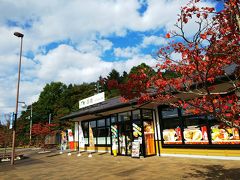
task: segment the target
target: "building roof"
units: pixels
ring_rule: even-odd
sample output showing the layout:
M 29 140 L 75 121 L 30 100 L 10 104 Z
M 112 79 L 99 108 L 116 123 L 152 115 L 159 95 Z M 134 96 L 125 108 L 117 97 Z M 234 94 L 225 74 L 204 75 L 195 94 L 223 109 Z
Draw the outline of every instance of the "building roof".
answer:
M 118 96 L 96 104 L 86 107 L 75 112 L 70 113 L 70 114 L 65 116 L 61 118 L 62 120 L 78 118 L 78 117 L 87 116 L 87 115 L 91 116 L 92 119 L 93 117 L 94 116 L 101 116 L 100 112 L 101 113 L 113 110 L 127 107 L 132 106 L 137 104 L 137 99 L 129 100 L 131 101 L 125 102 L 121 101 L 121 97 L 119 96 Z M 228 83 L 216 83 L 218 84 L 213 86 L 215 86 L 215 90 L 216 92 L 220 90 L 225 91 L 230 88 L 233 87 Z M 231 65 L 225 68 L 225 72 L 229 75 L 233 74 L 237 66 L 234 64 Z M 196 95 L 194 94 L 187 94 L 187 97 L 185 94 L 181 94 L 180 92 L 179 96 L 184 99 L 188 99 L 196 97 Z M 154 89 L 149 89 L 149 93 L 153 96 L 156 94 L 156 90 L 153 88 Z M 164 102 L 154 102 L 159 105 L 166 103 L 166 101 L 162 101 Z M 140 106 L 139 107 L 146 105 L 144 104 Z M 148 105 L 151 102 L 147 102 Z M 173 101 L 175 100 L 173 99 L 172 99 Z
M 107 100 L 100 103 L 96 104 L 90 106 L 79 110 L 75 112 L 70 113 L 70 114 L 65 116 L 61 118 L 63 120 L 76 118 L 81 116 L 93 114 L 97 114 L 103 112 L 113 110 L 113 109 L 125 107 L 133 105 L 137 103 L 137 100 L 131 100 L 127 102 L 122 102 L 119 96 Z

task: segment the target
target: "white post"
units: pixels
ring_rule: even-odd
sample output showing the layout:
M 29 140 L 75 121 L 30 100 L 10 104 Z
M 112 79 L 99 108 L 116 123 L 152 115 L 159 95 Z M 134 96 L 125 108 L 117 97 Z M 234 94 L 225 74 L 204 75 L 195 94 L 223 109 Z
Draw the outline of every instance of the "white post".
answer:
M 30 116 L 30 130 L 29 135 L 30 133 L 29 142 L 29 148 L 31 146 L 32 132 L 32 115 L 33 117 L 32 112 L 32 105 L 31 103 L 31 107 L 30 111 L 31 109 Z
M 49 115 L 49 124 L 51 124 L 51 112 Z

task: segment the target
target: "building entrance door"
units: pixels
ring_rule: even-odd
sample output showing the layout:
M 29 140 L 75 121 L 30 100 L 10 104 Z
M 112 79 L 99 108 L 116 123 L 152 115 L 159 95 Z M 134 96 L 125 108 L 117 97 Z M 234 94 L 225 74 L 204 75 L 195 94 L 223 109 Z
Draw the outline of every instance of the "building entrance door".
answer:
M 112 127 L 112 149 L 117 149 L 117 151 L 119 155 L 123 155 L 130 156 L 132 152 L 132 142 L 133 140 L 131 127 L 131 121 L 123 121 L 121 122 L 117 122 L 113 124 L 112 123 L 111 129 Z
M 119 154 L 121 155 L 125 155 L 130 156 L 132 152 L 132 136 L 131 125 L 131 121 L 123 121 L 118 123 L 119 127 Z
M 136 110 L 134 111 L 133 111 L 131 116 L 126 116 L 127 113 L 121 113 L 121 115 L 118 115 L 118 120 L 112 121 L 111 128 L 112 134 L 111 138 L 112 142 L 112 150 L 118 151 L 117 152 L 118 155 L 130 156 L 135 157 L 156 155 L 156 151 L 154 135 L 154 125 L 152 113 L 154 111 L 150 110 Z M 114 155 L 113 151 L 112 152 Z

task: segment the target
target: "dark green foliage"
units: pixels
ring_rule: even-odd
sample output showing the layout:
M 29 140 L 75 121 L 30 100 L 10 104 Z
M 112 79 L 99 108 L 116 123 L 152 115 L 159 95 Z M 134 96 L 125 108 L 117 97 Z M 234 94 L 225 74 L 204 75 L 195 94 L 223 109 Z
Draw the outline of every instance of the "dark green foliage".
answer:
M 112 69 L 112 70 L 107 77 L 108 80 L 115 80 L 119 82 L 120 82 L 121 78 L 120 77 L 120 73 L 114 69 Z
M 170 71 L 166 71 L 162 73 L 162 76 L 167 79 L 176 78 L 181 76 L 182 75 L 175 73 L 177 72 Z
M 97 93 L 97 83 L 99 92 L 105 92 L 106 99 L 107 99 L 121 95 L 118 88 L 109 89 L 106 84 L 101 82 L 106 82 L 111 80 L 115 81 L 119 84 L 127 82 L 128 78 L 128 73 L 124 71 L 122 75 L 117 71 L 113 69 L 106 78 L 100 76 L 97 82 L 88 83 L 84 83 L 79 85 L 73 84 L 66 85 L 60 82 L 52 82 L 44 87 L 39 97 L 38 101 L 32 104 L 32 124 L 42 123 L 44 124 L 48 123 L 50 117 L 51 123 L 56 124 L 56 130 L 65 130 L 68 128 L 73 128 L 73 123 L 66 121 L 61 121 L 60 118 L 66 115 L 79 109 L 79 100 L 89 97 Z M 31 106 L 28 106 L 27 110 L 22 112 L 21 116 L 17 122 L 17 144 L 29 144 L 30 116 L 30 112 Z M 146 72 L 155 73 L 152 68 L 143 63 L 142 64 L 131 69 L 132 74 L 140 68 L 145 68 Z
M 147 75 L 151 77 L 156 74 L 156 73 L 153 68 L 152 68 L 144 63 L 141 64 L 137 66 L 132 67 L 129 74 L 137 74 L 139 70 L 144 70 L 144 71 Z
M 95 94 L 95 83 L 84 83 L 80 85 L 74 85 L 70 84 L 68 86 L 60 82 L 53 82 L 46 85 L 43 90 L 40 94 L 38 101 L 32 104 L 33 113 L 32 116 L 32 123 L 35 124 L 40 122 L 43 123 L 48 123 L 51 117 L 51 123 L 57 124 L 57 129 L 62 130 L 71 127 L 71 123 L 59 120 L 61 117 L 79 109 L 78 106 L 79 100 L 86 98 Z M 17 123 L 17 131 L 18 135 L 17 144 L 28 144 L 29 140 L 30 118 L 30 110 L 31 106 L 28 106 L 27 110 L 22 112 L 22 114 Z

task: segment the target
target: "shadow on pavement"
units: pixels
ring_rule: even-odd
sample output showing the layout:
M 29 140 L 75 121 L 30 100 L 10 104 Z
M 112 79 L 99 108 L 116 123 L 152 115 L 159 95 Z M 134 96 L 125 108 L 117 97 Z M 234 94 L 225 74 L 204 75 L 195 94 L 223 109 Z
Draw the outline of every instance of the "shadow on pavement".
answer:
M 125 170 L 115 174 L 116 175 L 122 177 L 126 177 L 130 175 L 132 175 L 138 171 L 139 171 L 143 170 L 144 166 L 138 166 L 140 167 L 131 168 L 127 170 Z
M 28 158 L 30 157 L 24 157 L 23 159 L 19 160 L 15 160 L 15 164 L 13 166 L 10 164 L 10 160 L 9 162 L 4 162 L 0 163 L 0 172 L 8 171 L 16 169 L 17 167 L 26 166 L 32 165 L 35 164 L 44 163 L 44 161 L 43 160 Z
M 240 178 L 240 168 L 225 169 L 223 166 L 219 165 L 209 165 L 205 166 L 203 165 L 199 166 L 193 165 L 194 169 L 190 169 L 194 172 L 192 173 L 188 173 L 188 175 L 183 177 L 186 178 L 200 178 L 204 177 L 204 179 L 208 180 L 212 179 L 219 180 L 225 179 L 232 180 L 239 180 Z
M 47 157 L 53 157 L 61 155 L 62 154 L 52 154 L 50 155 L 45 156 Z
M 102 152 L 104 153 L 100 153 L 97 155 L 105 155 L 110 153 L 107 152 Z

